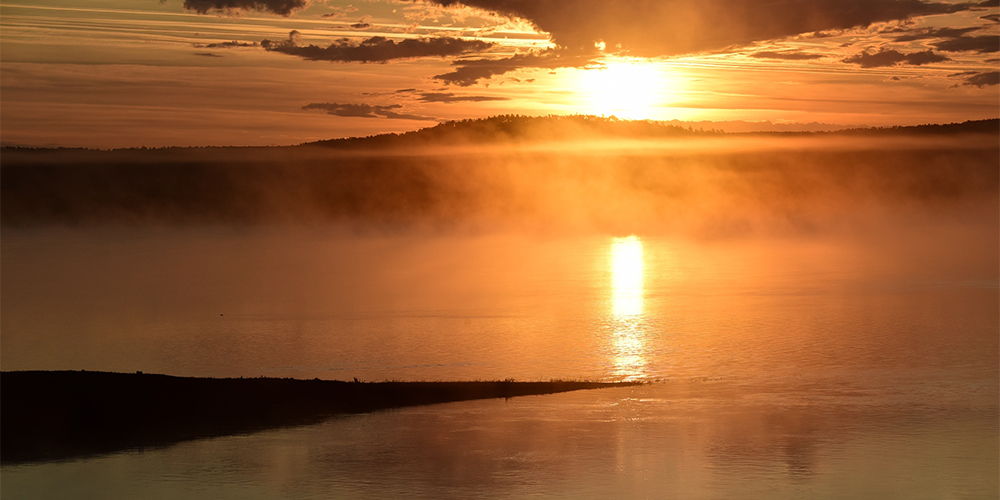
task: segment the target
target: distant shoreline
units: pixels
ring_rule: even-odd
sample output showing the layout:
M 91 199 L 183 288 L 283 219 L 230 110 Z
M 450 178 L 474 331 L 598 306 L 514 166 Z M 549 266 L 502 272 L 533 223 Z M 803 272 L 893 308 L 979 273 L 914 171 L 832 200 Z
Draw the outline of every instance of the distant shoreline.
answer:
M 409 134 L 377 136 L 275 148 L 184 148 L 113 150 L 42 150 L 4 148 L 0 177 L 0 226 L 6 228 L 115 226 L 119 227 L 294 224 L 345 225 L 360 227 L 535 227 L 620 233 L 754 231 L 774 227 L 813 232 L 822 227 L 864 226 L 875 212 L 923 211 L 941 214 L 979 204 L 993 214 L 1000 149 L 1000 120 L 830 133 L 720 134 L 649 123 L 577 118 L 505 117 L 445 124 Z
M 0 144 L 0 151 L 7 154 L 31 152 L 70 153 L 76 154 L 102 152 L 122 153 L 144 151 L 164 152 L 205 151 L 235 152 L 242 151 L 266 152 L 319 148 L 325 150 L 373 150 L 383 153 L 388 149 L 453 146 L 457 144 L 471 146 L 525 144 L 550 141 L 582 141 L 635 139 L 640 140 L 703 137 L 840 137 L 912 135 L 996 134 L 1000 128 L 1000 118 L 968 120 L 961 122 L 887 126 L 829 126 L 819 130 L 797 129 L 793 126 L 777 125 L 768 130 L 725 130 L 714 127 L 743 122 L 700 122 L 633 120 L 586 115 L 546 116 L 499 115 L 486 118 L 449 121 L 407 132 L 344 137 L 307 142 L 291 145 L 257 146 L 186 146 L 102 148 Z
M 162 446 L 186 440 L 252 432 L 271 428 L 317 423 L 333 415 L 370 412 L 376 410 L 458 401 L 548 394 L 586 389 L 633 386 L 638 382 L 551 381 L 546 382 L 483 381 L 465 382 L 353 382 L 267 378 L 199 378 L 137 373 L 119 373 L 80 371 L 0 371 L 0 460 L 4 465 L 76 458 L 131 449 Z

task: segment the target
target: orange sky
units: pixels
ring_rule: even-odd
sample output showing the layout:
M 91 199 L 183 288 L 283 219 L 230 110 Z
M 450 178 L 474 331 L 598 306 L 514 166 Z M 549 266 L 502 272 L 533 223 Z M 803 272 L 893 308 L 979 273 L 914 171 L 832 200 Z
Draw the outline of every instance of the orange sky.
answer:
M 881 0 L 471 0 L 464 1 L 336 0 L 13 0 L 0 3 L 0 137 L 4 144 L 100 147 L 293 144 L 329 138 L 419 129 L 440 121 L 504 114 L 593 114 L 656 120 L 734 120 L 845 125 L 902 125 L 1000 117 L 998 2 Z

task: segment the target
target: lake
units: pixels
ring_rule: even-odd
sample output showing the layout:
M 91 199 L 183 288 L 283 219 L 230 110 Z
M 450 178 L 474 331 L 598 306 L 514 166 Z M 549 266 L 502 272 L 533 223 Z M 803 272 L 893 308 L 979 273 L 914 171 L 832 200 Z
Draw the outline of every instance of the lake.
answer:
M 996 498 L 1000 492 L 1000 306 L 998 230 L 992 219 L 920 216 L 885 219 L 826 232 L 744 236 L 497 229 L 365 228 L 328 224 L 221 225 L 132 227 L 105 226 L 4 228 L 2 251 L 2 369 L 77 369 L 220 377 L 247 376 L 379 380 L 593 379 L 650 381 L 638 387 L 418 407 L 333 418 L 321 424 L 196 441 L 65 462 L 4 466 L 1 493 L 6 498 L 521 498 L 534 495 L 561 498 Z

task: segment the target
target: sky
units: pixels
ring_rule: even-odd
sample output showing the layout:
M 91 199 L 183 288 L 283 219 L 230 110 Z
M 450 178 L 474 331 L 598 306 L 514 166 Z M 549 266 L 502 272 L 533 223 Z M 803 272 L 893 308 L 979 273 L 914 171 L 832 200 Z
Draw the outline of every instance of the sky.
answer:
M 288 145 L 333 138 L 415 130 L 446 121 L 506 114 L 541 115 L 589 114 L 664 121 L 764 122 L 759 127 L 881 126 L 955 122 L 1000 117 L 1000 1 L 912 0 L 91 0 L 5 0 L 0 3 L 0 141 L 7 145 L 113 148 L 122 147 Z

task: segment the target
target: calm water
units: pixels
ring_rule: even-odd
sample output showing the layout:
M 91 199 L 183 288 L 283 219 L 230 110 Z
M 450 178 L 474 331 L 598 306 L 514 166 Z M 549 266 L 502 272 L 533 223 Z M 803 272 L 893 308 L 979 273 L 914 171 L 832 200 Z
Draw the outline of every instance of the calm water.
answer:
M 654 381 L 643 387 L 421 407 L 332 419 L 320 425 L 205 440 L 62 463 L 3 467 L 3 498 L 324 498 L 405 496 L 443 498 L 546 496 L 572 498 L 998 498 L 1000 461 L 1000 317 L 996 228 L 949 223 L 865 234 L 705 241 L 651 236 L 353 232 L 327 228 L 44 229 L 3 231 L 2 369 L 74 369 L 153 372 L 197 376 L 258 376 L 427 380 L 580 378 Z

